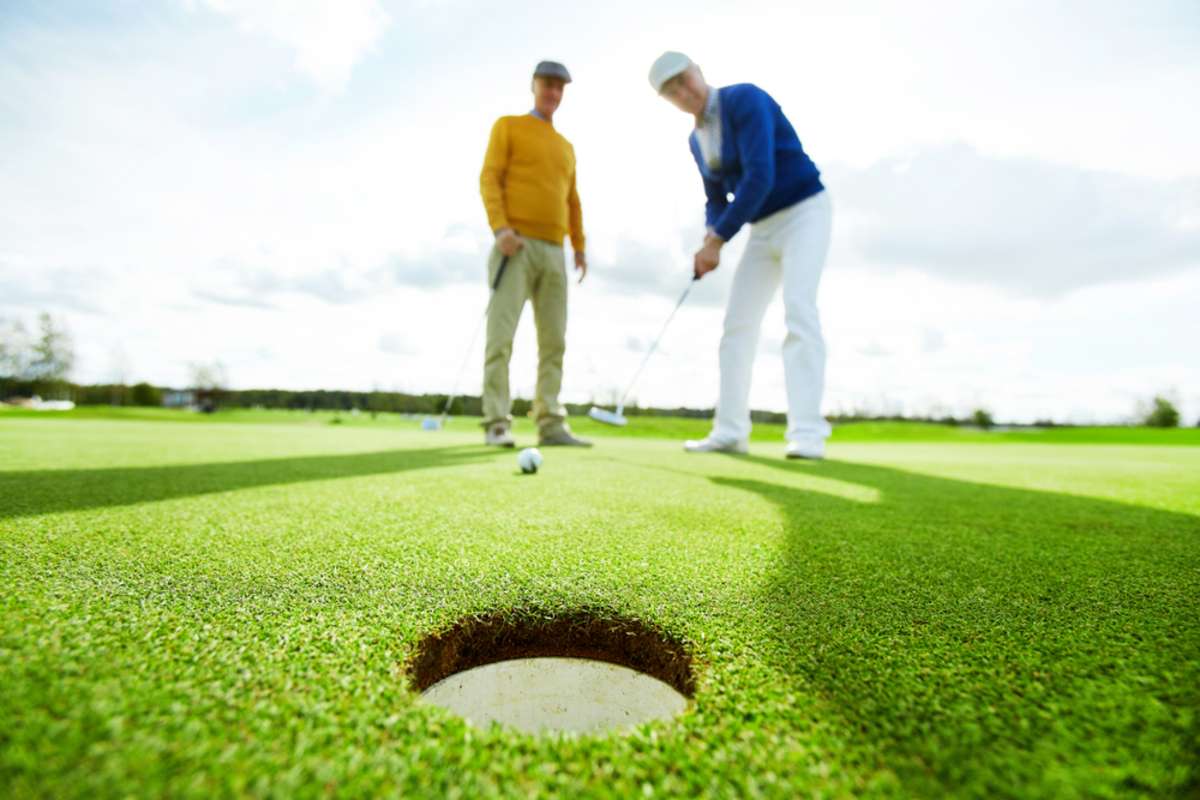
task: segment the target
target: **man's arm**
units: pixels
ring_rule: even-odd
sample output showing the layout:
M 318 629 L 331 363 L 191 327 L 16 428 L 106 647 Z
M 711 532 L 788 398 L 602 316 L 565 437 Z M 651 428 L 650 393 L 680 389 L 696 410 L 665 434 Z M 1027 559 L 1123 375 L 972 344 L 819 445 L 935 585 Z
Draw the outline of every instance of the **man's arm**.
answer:
M 506 212 L 504 193 L 504 179 L 507 169 L 509 157 L 509 143 L 507 125 L 502 117 L 496 121 L 492 128 L 482 170 L 480 176 L 480 191 L 490 227 L 494 233 L 510 227 Z
M 714 234 L 715 225 L 729 206 L 724 188 L 720 181 L 711 179 L 705 174 L 704 165 L 698 143 L 693 135 L 689 140 L 689 145 L 701 176 L 706 197 L 705 210 L 706 234 L 702 248 L 694 256 L 694 277 L 698 279 L 719 266 L 720 250 L 725 242 Z
M 579 281 L 582 282 L 587 273 L 587 264 L 585 252 L 586 241 L 583 226 L 581 205 L 576 186 L 576 175 L 573 170 L 571 177 L 568 198 L 569 224 L 569 235 L 574 253 L 575 268 L 579 273 Z
M 725 211 L 728 206 L 727 198 L 722 186 L 719 182 L 706 177 L 702 175 L 706 197 L 705 210 L 706 227 L 710 230 L 714 229 L 718 220 Z
M 568 197 L 569 223 L 569 235 L 572 247 L 578 253 L 585 252 L 585 237 L 583 225 L 581 204 L 576 185 L 576 176 L 574 170 L 571 176 Z
M 734 192 L 734 199 L 712 226 L 716 235 L 726 241 L 732 238 L 744 224 L 751 220 L 762 206 L 774 185 L 776 171 L 773 102 L 767 93 L 755 87 L 731 109 L 733 128 L 737 131 L 737 146 L 743 169 L 742 176 Z

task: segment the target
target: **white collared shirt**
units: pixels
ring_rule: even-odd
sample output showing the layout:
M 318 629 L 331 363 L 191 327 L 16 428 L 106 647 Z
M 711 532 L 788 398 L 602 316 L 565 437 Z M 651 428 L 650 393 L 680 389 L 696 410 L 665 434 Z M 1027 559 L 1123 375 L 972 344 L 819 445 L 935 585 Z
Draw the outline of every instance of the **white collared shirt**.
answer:
M 700 121 L 695 130 L 696 135 L 702 158 L 711 170 L 715 171 L 720 169 L 721 161 L 721 126 L 719 92 L 715 87 L 710 87 L 704 111 Z

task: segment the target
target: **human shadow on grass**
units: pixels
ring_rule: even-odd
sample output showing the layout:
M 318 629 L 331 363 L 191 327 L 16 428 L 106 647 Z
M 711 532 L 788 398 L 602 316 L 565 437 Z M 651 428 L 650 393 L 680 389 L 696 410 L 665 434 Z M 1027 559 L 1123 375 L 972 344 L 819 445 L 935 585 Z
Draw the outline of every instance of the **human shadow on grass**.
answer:
M 799 690 L 815 691 L 828 702 L 861 747 L 887 755 L 884 764 L 913 786 L 978 794 L 1066 793 L 1118 791 L 1184 793 L 1200 788 L 1193 760 L 1200 746 L 1200 517 L 1097 499 L 927 476 L 892 468 L 836 461 L 796 464 L 750 456 L 739 459 L 788 472 L 792 485 L 712 476 L 713 483 L 758 495 L 780 509 L 783 530 L 778 561 L 758 596 L 764 657 Z M 835 496 L 840 483 L 852 498 Z
M 50 513 L 126 505 L 265 486 L 433 469 L 484 461 L 501 454 L 496 449 L 477 446 L 459 446 L 429 449 L 395 450 L 347 454 L 307 456 L 241 461 L 120 468 L 45 470 L 0 472 L 0 519 Z

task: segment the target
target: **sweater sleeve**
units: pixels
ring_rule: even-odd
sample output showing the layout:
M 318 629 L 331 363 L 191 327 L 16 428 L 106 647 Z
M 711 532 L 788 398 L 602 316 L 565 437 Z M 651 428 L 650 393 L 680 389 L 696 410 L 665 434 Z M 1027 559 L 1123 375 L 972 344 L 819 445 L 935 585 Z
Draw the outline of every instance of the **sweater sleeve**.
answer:
M 578 253 L 585 251 L 585 237 L 583 228 L 582 209 L 576 186 L 576 172 L 572 170 L 568 198 L 569 224 L 569 235 L 573 250 Z
M 509 146 L 508 127 L 504 118 L 499 118 L 493 126 L 490 136 L 480 177 L 480 191 L 491 230 L 495 231 L 509 226 L 505 205 L 504 188 L 504 178 L 507 170 L 509 157 Z
M 773 102 L 765 92 L 755 87 L 730 105 L 732 127 L 736 134 L 736 145 L 742 166 L 742 174 L 734 193 L 734 200 L 724 211 L 713 226 L 716 234 L 728 242 L 745 223 L 752 219 L 762 206 L 774 186 L 776 169 Z
M 720 182 L 706 176 L 703 166 L 700 153 L 693 137 L 689 137 L 689 146 L 698 169 L 702 180 L 706 198 L 705 209 L 705 220 L 706 228 L 712 229 L 728 205 L 725 192 Z

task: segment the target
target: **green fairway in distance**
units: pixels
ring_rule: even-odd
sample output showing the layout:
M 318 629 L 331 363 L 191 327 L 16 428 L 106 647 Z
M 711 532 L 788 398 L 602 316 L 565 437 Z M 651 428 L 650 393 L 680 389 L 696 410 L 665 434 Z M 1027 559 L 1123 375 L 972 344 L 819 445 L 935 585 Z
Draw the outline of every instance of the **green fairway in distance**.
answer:
M 915 422 L 880 422 L 860 421 L 834 424 L 832 441 L 921 441 L 977 443 L 1014 442 L 1045 444 L 1140 444 L 1200 446 L 1200 427 L 1167 429 L 1127 426 L 999 427 L 988 431 L 974 427 Z M 276 409 L 223 409 L 210 415 L 179 409 L 94 406 L 83 406 L 70 411 L 36 411 L 16 408 L 0 409 L 0 419 L 70 419 L 168 421 L 204 424 L 341 425 L 352 427 L 415 429 L 425 417 L 440 419 L 439 415 L 419 415 L 321 410 L 316 411 Z M 632 415 L 626 427 L 612 427 L 583 416 L 570 418 L 572 427 L 585 434 L 653 438 L 700 438 L 708 433 L 711 423 L 707 418 Z M 751 440 L 763 442 L 782 442 L 786 425 L 774 423 L 756 423 Z M 449 416 L 446 423 L 448 430 L 483 431 L 480 417 Z M 531 421 L 519 417 L 515 422 L 516 430 L 532 435 L 535 430 Z

